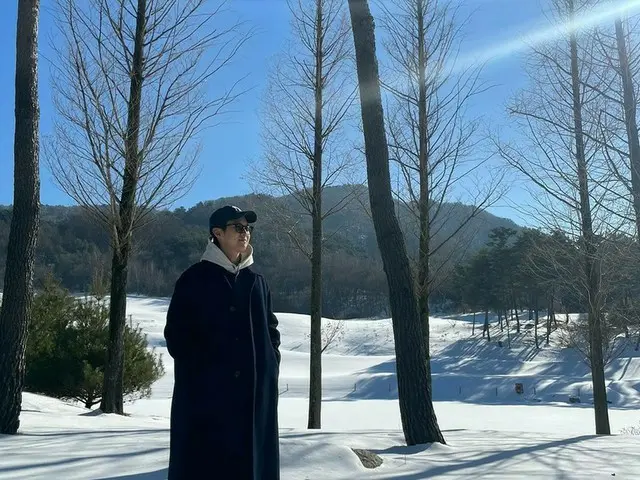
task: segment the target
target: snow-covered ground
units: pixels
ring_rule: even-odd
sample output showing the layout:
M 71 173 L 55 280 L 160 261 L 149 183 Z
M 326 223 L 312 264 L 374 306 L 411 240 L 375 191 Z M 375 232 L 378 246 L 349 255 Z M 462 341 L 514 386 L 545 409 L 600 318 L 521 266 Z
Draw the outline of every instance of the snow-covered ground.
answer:
M 306 431 L 308 375 L 308 317 L 278 313 L 282 338 L 280 418 L 283 480 L 412 479 L 435 478 L 473 479 L 477 478 L 526 479 L 640 478 L 640 437 L 619 434 L 623 428 L 640 424 L 640 358 L 631 350 L 609 365 L 607 373 L 612 437 L 595 437 L 589 371 L 576 352 L 543 345 L 536 351 L 530 332 L 512 336 L 512 349 L 507 349 L 506 338 L 497 334 L 490 344 L 477 335 L 472 337 L 470 318 L 432 319 L 432 348 L 435 409 L 448 445 L 404 447 L 397 398 L 391 320 L 345 320 L 343 335 L 323 355 L 324 394 L 322 431 Z M 166 478 L 169 435 L 169 416 L 174 365 L 166 352 L 162 333 L 168 300 L 131 296 L 127 310 L 148 334 L 150 344 L 162 353 L 167 374 L 155 384 L 151 398 L 126 404 L 128 416 L 98 415 L 79 406 L 25 392 L 20 436 L 0 437 L 0 479 L 121 479 L 158 480 Z M 369 449 L 383 457 L 384 465 L 372 471 L 363 467 L 351 448 Z M 515 382 L 524 383 L 524 395 L 515 394 Z M 582 403 L 569 403 L 569 396 L 579 396 Z

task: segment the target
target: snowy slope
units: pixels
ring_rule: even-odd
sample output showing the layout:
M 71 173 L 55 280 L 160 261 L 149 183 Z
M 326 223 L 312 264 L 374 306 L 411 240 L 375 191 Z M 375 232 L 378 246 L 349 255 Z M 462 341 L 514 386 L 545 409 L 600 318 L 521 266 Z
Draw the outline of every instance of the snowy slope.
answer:
M 529 333 L 512 338 L 512 349 L 471 336 L 470 319 L 432 319 L 432 342 L 435 409 L 448 444 L 406 448 L 403 443 L 396 387 L 392 329 L 390 320 L 345 320 L 343 335 L 323 356 L 324 398 L 322 431 L 306 431 L 308 375 L 308 316 L 278 314 L 282 336 L 282 350 L 280 416 L 283 480 L 391 478 L 419 479 L 426 478 L 612 478 L 640 478 L 640 437 L 617 435 L 603 439 L 593 436 L 593 413 L 589 403 L 589 370 L 574 352 L 550 346 L 536 351 Z M 168 299 L 131 297 L 127 310 L 148 334 L 150 344 L 163 354 L 167 374 L 154 385 L 152 398 L 129 403 L 125 408 L 130 416 L 98 415 L 80 407 L 26 392 L 20 435 L 0 438 L 0 479 L 130 479 L 157 480 L 166 478 L 168 454 L 168 434 L 173 368 L 162 334 Z M 640 421 L 640 365 L 633 351 L 612 364 L 608 370 L 611 422 L 614 433 Z M 375 451 L 385 459 L 382 468 L 365 470 L 350 448 L 363 448 Z M 517 395 L 514 390 L 515 381 L 524 383 L 525 395 Z M 580 394 L 583 404 L 570 404 L 567 397 Z

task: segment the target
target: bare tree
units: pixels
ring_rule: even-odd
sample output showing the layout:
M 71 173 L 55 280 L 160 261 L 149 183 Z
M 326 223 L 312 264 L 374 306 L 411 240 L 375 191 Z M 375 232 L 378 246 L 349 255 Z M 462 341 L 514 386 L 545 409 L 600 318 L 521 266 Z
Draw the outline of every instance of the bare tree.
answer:
M 579 315 L 577 319 L 571 319 L 569 323 L 563 323 L 560 327 L 560 346 L 572 348 L 579 352 L 589 368 L 591 364 L 590 345 L 588 334 L 589 330 L 588 321 L 583 315 Z M 604 315 L 602 320 L 603 354 L 603 362 L 605 366 L 618 357 L 627 346 L 628 342 L 620 339 L 621 330 L 618 325 L 609 321 L 608 315 Z
M 323 196 L 327 187 L 346 178 L 353 163 L 353 154 L 344 138 L 344 125 L 355 99 L 356 88 L 349 71 L 352 49 L 349 40 L 349 23 L 342 0 L 288 0 L 292 20 L 293 39 L 271 72 L 265 107 L 263 133 L 265 157 L 257 169 L 261 188 L 292 197 L 294 201 L 291 212 L 279 212 L 281 217 L 304 215 L 311 218 L 311 238 L 309 243 L 304 227 L 290 224 L 288 230 L 292 241 L 307 257 L 311 264 L 310 312 L 311 316 L 310 341 L 310 379 L 308 428 L 321 428 L 322 375 L 321 355 L 322 351 L 322 254 L 324 241 L 323 220 L 343 208 L 352 198 L 354 189 L 330 205 L 323 204 Z
M 332 345 L 339 342 L 344 337 L 345 329 L 345 325 L 343 319 L 338 321 L 334 321 L 326 324 L 322 330 L 322 352 L 323 352 Z
M 499 197 L 500 175 L 496 175 L 490 183 L 470 181 L 473 174 L 486 167 L 486 160 L 479 155 L 479 119 L 470 117 L 466 108 L 474 97 L 484 92 L 488 87 L 480 82 L 481 67 L 456 64 L 461 33 L 464 23 L 459 21 L 458 8 L 447 0 L 397 0 L 381 3 L 384 12 L 382 24 L 388 35 L 385 43 L 386 51 L 390 59 L 390 70 L 395 73 L 383 84 L 392 95 L 391 108 L 387 111 L 392 159 L 399 167 L 404 180 L 402 191 L 395 192 L 417 219 L 417 228 L 409 230 L 419 234 L 419 245 L 416 263 L 419 306 L 422 320 L 428 370 L 430 382 L 429 313 L 429 296 L 437 281 L 441 279 L 453 262 L 465 253 L 461 232 L 471 219 L 493 204 Z M 465 191 L 464 201 L 474 206 L 460 218 L 452 218 L 453 196 L 458 191 Z M 445 248 L 455 239 L 458 244 L 453 248 Z M 441 252 L 439 263 L 434 262 Z
M 344 320 L 330 320 L 324 322 L 321 329 L 321 353 L 323 353 L 331 346 L 340 342 L 344 336 L 345 330 L 345 324 Z M 305 337 L 310 338 L 310 334 Z
M 134 231 L 149 219 L 154 210 L 170 203 L 188 191 L 196 173 L 197 135 L 238 96 L 235 83 L 211 101 L 207 91 L 219 71 L 229 64 L 246 39 L 237 24 L 222 28 L 216 26 L 222 7 L 209 11 L 204 0 L 88 0 L 58 0 L 57 9 L 60 42 L 56 46 L 57 58 L 54 70 L 55 104 L 59 116 L 47 156 L 47 160 L 61 189 L 104 224 L 109 232 L 112 244 L 109 345 L 101 410 L 123 414 L 123 354 L 128 267 Z
M 638 254 L 630 249 L 637 249 L 640 232 L 640 143 L 638 131 L 637 109 L 640 69 L 640 42 L 636 39 L 640 20 L 637 15 L 618 16 L 611 26 L 599 26 L 594 32 L 595 48 L 588 60 L 593 66 L 595 80 L 585 82 L 587 87 L 597 93 L 601 101 L 597 103 L 592 114 L 598 120 L 599 134 L 592 140 L 601 143 L 607 162 L 603 169 L 613 180 L 605 184 L 610 197 L 615 200 L 609 202 L 608 212 L 624 224 L 620 229 L 624 233 L 616 239 L 615 248 L 609 248 L 607 259 L 612 265 L 607 269 L 612 273 L 604 284 L 611 286 L 608 298 L 607 314 L 604 320 L 605 362 L 626 344 L 626 340 L 621 342 L 615 337 L 623 328 L 628 337 L 637 327 L 637 306 L 633 298 L 637 296 L 637 285 L 634 264 Z M 636 235 L 631 240 L 631 231 Z M 612 259 L 611 250 L 616 252 Z
M 566 35 L 560 42 L 534 48 L 531 67 L 532 86 L 521 95 L 510 109 L 510 113 L 519 121 L 530 141 L 524 149 L 506 145 L 499 145 L 500 155 L 535 187 L 541 220 L 547 225 L 562 230 L 576 241 L 580 268 L 579 283 L 588 317 L 590 354 L 594 401 L 596 434 L 610 434 L 603 357 L 602 321 L 604 298 L 601 287 L 602 267 L 598 254 L 602 239 L 595 232 L 613 228 L 607 209 L 607 176 L 597 177 L 602 159 L 600 143 L 588 140 L 596 135 L 597 123 L 584 118 L 587 112 L 586 105 L 597 101 L 597 95 L 584 86 L 592 76 L 592 64 L 583 60 L 589 56 L 594 43 L 586 32 L 574 28 L 576 15 L 591 4 L 583 0 L 576 6 L 574 0 L 553 0 L 553 13 L 566 29 Z M 572 268 L 572 276 L 576 276 L 576 268 Z
M 636 86 L 638 71 L 633 72 L 629 56 L 629 44 L 628 37 L 625 33 L 622 19 L 618 18 L 615 22 L 615 33 L 618 56 L 618 64 L 617 73 L 619 74 L 622 86 L 622 98 L 629 156 L 629 165 L 631 185 L 631 194 L 633 209 L 635 216 L 636 235 L 640 238 L 640 143 L 638 131 L 637 116 Z M 637 48 L 634 53 L 638 54 Z
M 389 156 L 380 86 L 373 19 L 371 15 L 367 0 L 348 0 L 350 11 L 355 50 L 365 148 L 370 205 L 374 226 L 388 284 L 394 336 L 400 410 L 405 439 L 408 445 L 437 442 L 446 443 L 437 422 L 431 396 L 431 386 L 428 381 L 422 327 L 417 300 L 404 238 L 394 208 L 389 167 Z
M 0 311 L 0 416 L 0 434 L 16 434 L 19 428 L 25 370 L 25 352 L 33 295 L 33 276 L 39 219 L 40 180 L 39 175 L 39 107 L 37 74 L 38 70 L 38 28 L 40 4 L 39 0 L 18 0 L 16 46 L 14 161 L 14 196 L 2 300 Z
M 637 306 L 631 300 L 638 295 L 637 267 L 639 258 L 637 244 L 630 237 L 619 235 L 610 235 L 607 241 L 600 242 L 596 257 L 600 265 L 600 285 L 602 300 L 601 326 L 603 362 L 605 366 L 618 357 L 630 343 L 631 331 L 637 323 Z M 558 325 L 560 342 L 564 346 L 573 348 L 581 354 L 587 365 L 591 366 L 591 350 L 589 320 L 588 315 L 580 314 L 573 317 L 567 317 L 566 321 Z M 564 291 L 579 288 L 572 293 L 580 295 L 580 284 L 575 285 L 575 281 L 569 270 L 578 259 L 567 261 L 565 257 L 580 256 L 580 249 L 576 246 L 569 249 L 565 248 L 563 261 L 556 259 L 552 264 L 564 266 L 565 272 L 557 278 L 564 283 L 556 286 Z
M 608 208 L 610 215 L 632 225 L 636 233 L 640 232 L 640 147 L 638 132 L 636 99 L 638 95 L 637 77 L 640 73 L 638 62 L 640 43 L 633 37 L 638 27 L 638 19 L 631 20 L 618 17 L 610 27 L 600 26 L 593 30 L 594 46 L 585 60 L 591 65 L 591 78 L 583 80 L 585 86 L 597 94 L 599 101 L 587 107 L 598 126 L 597 135 L 589 136 L 590 140 L 601 145 L 603 153 L 607 161 L 603 168 L 605 181 L 602 187 L 607 189 L 610 198 Z

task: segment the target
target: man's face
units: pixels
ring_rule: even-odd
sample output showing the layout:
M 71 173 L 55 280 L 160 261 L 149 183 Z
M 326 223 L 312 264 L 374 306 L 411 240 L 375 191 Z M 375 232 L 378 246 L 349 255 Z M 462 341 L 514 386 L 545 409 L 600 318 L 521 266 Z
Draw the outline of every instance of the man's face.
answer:
M 216 229 L 216 236 L 222 250 L 226 253 L 236 255 L 245 253 L 248 247 L 251 235 L 247 220 L 244 217 L 239 219 L 228 222 L 225 229 Z

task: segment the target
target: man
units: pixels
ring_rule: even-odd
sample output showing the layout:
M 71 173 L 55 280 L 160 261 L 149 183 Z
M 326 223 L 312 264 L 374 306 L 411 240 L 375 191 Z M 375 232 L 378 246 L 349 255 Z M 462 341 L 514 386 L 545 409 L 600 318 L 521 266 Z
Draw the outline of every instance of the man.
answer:
M 234 206 L 225 206 L 212 213 L 209 223 L 210 241 L 200 261 L 187 269 L 177 280 L 168 311 L 164 333 L 169 353 L 174 359 L 174 386 L 171 413 L 169 480 L 215 479 L 226 480 L 276 480 L 280 479 L 278 421 L 277 416 L 280 336 L 277 320 L 272 310 L 270 291 L 265 278 L 249 269 L 253 262 L 253 249 L 249 242 L 252 230 L 257 217 L 254 211 L 244 211 Z

